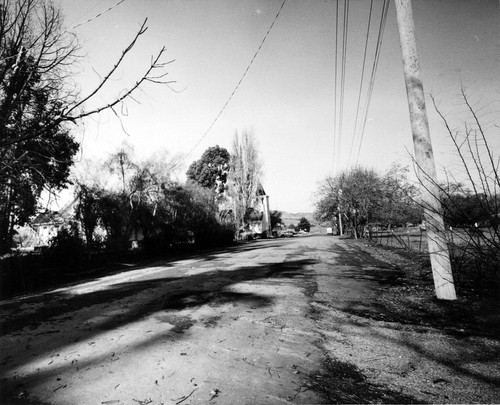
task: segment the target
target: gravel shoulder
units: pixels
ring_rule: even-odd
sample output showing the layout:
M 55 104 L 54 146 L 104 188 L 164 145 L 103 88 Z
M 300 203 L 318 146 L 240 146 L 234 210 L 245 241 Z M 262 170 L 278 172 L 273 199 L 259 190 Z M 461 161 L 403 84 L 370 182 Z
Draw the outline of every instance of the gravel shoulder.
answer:
M 332 403 L 500 403 L 500 308 L 498 296 L 480 300 L 475 296 L 461 297 L 456 303 L 435 300 L 431 276 L 418 255 L 391 251 L 359 241 L 350 241 L 338 247 L 336 259 L 340 266 L 336 266 L 337 275 L 333 277 L 327 267 L 317 273 L 319 290 L 311 304 L 315 309 L 318 329 L 323 336 L 326 360 L 319 386 Z M 357 279 L 364 288 L 352 290 L 352 279 Z M 336 381 L 343 366 L 347 370 L 340 382 Z M 339 393 L 338 386 L 344 383 L 345 391 Z

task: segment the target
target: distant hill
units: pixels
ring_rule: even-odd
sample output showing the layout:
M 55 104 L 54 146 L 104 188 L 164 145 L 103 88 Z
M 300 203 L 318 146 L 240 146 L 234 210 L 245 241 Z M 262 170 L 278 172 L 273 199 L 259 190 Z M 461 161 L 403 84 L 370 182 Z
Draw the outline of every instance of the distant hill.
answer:
M 283 211 L 282 212 L 282 219 L 284 224 L 287 225 L 292 224 L 296 225 L 300 220 L 303 216 L 304 217 L 312 224 L 310 225 L 314 225 L 318 222 L 315 221 L 312 213 L 291 213 Z

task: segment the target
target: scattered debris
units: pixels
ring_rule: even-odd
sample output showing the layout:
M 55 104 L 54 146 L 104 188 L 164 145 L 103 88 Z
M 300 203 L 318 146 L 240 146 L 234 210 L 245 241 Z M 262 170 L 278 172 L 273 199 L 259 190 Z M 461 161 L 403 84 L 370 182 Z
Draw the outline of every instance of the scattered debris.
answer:
M 132 401 L 134 401 L 141 405 L 147 405 L 153 402 L 154 401 L 150 398 L 143 400 L 132 399 L 134 400 Z
M 198 388 L 195 388 L 186 396 L 181 397 L 176 399 L 172 399 L 172 401 L 177 401 L 176 404 L 177 405 L 183 402 L 189 398 Z
M 437 384 L 442 383 L 449 384 L 450 382 L 450 381 L 444 378 L 438 378 L 434 380 L 433 379 L 433 384 Z
M 211 398 L 208 400 L 210 401 L 217 397 L 218 397 L 218 396 L 221 391 L 217 388 L 215 388 L 210 391 Z
M 66 388 L 67 386 L 67 384 L 63 385 L 62 385 L 57 388 L 54 390 L 52 391 L 55 392 L 59 390 L 59 389 Z

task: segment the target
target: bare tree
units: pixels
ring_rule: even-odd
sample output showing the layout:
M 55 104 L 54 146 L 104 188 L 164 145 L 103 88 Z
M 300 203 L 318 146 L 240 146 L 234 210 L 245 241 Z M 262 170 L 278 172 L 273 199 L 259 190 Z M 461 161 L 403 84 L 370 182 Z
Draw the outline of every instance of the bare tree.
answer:
M 257 199 L 257 190 L 261 180 L 262 172 L 262 164 L 260 160 L 255 137 L 253 133 L 245 129 L 240 136 L 236 131 L 233 140 L 229 179 L 229 195 L 233 198 L 234 206 L 234 214 L 237 227 L 244 227 L 244 220 L 245 214 L 248 209 L 253 207 Z
M 80 97 L 72 80 L 72 67 L 80 57 L 80 46 L 75 35 L 65 29 L 61 12 L 53 3 L 47 0 L 4 0 L 0 6 L 0 251 L 6 251 L 10 248 L 14 225 L 24 223 L 33 212 L 42 189 L 59 189 L 67 184 L 69 169 L 79 146 L 69 133 L 69 124 L 76 124 L 84 118 L 109 109 L 119 116 L 116 107 L 133 96 L 134 92 L 146 83 L 170 85 L 164 68 L 173 61 L 161 62 L 165 52 L 164 46 L 145 66 L 143 74 L 116 96 L 90 109 L 85 108 L 92 100 L 99 100 L 105 87 L 112 81 L 119 68 L 147 30 L 146 21 L 142 23 L 139 29 L 117 57 L 115 62 L 93 90 Z
M 333 177 L 329 176 L 321 183 L 318 193 L 319 198 L 316 204 L 315 217 L 319 220 L 326 221 L 330 221 L 337 226 L 336 219 L 341 214 L 345 225 L 356 239 L 364 234 L 363 229 L 370 221 L 377 220 L 376 214 L 380 211 L 379 207 L 382 201 L 383 187 L 383 182 L 379 175 L 372 170 L 357 167 L 348 171 L 342 172 Z
M 435 99 L 431 96 L 435 109 L 442 120 L 448 135 L 452 142 L 461 165 L 459 172 L 446 169 L 447 184 L 438 184 L 440 193 L 439 197 L 443 208 L 445 222 L 450 226 L 450 241 L 453 246 L 453 261 L 456 273 L 460 273 L 466 269 L 472 270 L 468 276 L 473 275 L 477 277 L 488 276 L 489 280 L 497 276 L 500 262 L 500 157 L 495 154 L 493 149 L 490 145 L 491 138 L 488 132 L 497 131 L 499 127 L 497 115 L 487 123 L 481 121 L 487 119 L 479 116 L 463 87 L 461 93 L 462 100 L 469 114 L 469 119 L 465 121 L 461 129 L 453 129 L 445 115 L 438 107 Z
M 123 142 L 120 148 L 114 153 L 109 156 L 105 163 L 111 174 L 118 174 L 122 189 L 121 192 L 126 193 L 129 187 L 129 178 L 137 169 L 137 165 L 134 161 L 134 147 L 126 142 Z
M 117 114 L 115 107 L 129 98 L 145 82 L 168 85 L 174 82 L 166 80 L 167 73 L 163 69 L 174 60 L 161 62 L 166 47 L 162 47 L 146 66 L 143 75 L 109 101 L 89 110 L 85 110 L 85 104 L 100 95 L 104 87 L 111 81 L 113 76 L 124 62 L 125 57 L 132 51 L 140 37 L 147 31 L 146 19 L 132 39 L 117 58 L 114 64 L 102 78 L 96 87 L 83 97 L 78 97 L 74 87 L 70 85 L 71 72 L 70 68 L 79 57 L 80 46 L 75 35 L 64 29 L 61 12 L 50 2 L 43 0 L 7 0 L 4 6 L 0 6 L 0 46 L 2 50 L 0 70 L 0 78 L 2 85 L 2 103 L 0 107 L 0 125 L 5 126 L 10 114 L 17 109 L 22 109 L 21 113 L 27 115 L 32 105 L 23 103 L 23 93 L 29 91 L 29 81 L 39 77 L 38 87 L 44 88 L 51 96 L 50 101 L 53 115 L 45 122 L 40 122 L 39 128 L 28 133 L 0 140 L 0 149 L 32 138 L 42 136 L 48 131 L 64 122 L 76 123 L 83 118 L 107 110 L 112 110 Z

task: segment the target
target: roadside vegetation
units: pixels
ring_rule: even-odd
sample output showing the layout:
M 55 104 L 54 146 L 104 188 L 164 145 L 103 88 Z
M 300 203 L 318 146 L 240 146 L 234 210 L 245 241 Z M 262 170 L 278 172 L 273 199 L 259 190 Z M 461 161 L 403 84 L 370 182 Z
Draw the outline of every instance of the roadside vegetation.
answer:
M 104 96 L 103 90 L 118 76 L 118 67 L 125 67 L 125 57 L 133 51 L 147 31 L 145 24 L 135 33 L 98 84 L 88 94 L 79 94 L 73 72 L 82 52 L 78 38 L 66 29 L 61 13 L 53 3 L 40 0 L 8 0 L 1 9 L 0 54 L 0 276 L 1 294 L 28 293 L 67 275 L 108 267 L 119 257 L 122 262 L 129 256 L 149 258 L 186 251 L 227 245 L 235 241 L 256 236 L 251 224 L 262 222 L 262 212 L 257 207 L 264 193 L 261 182 L 262 164 L 255 135 L 249 130 L 235 133 L 231 151 L 217 145 L 209 149 L 188 167 L 184 184 L 176 179 L 175 170 L 183 165 L 181 160 L 162 154 L 139 160 L 127 144 L 101 162 L 87 161 L 75 168 L 74 161 L 80 147 L 71 130 L 86 118 L 106 110 L 114 112 L 147 85 L 169 85 L 167 68 L 171 61 L 163 62 L 165 50 L 161 48 L 144 66 L 144 73 L 115 97 L 98 103 Z M 454 146 L 460 168 L 445 170 L 445 181 L 437 185 L 450 249 L 454 275 L 459 283 L 473 282 L 485 286 L 498 286 L 500 275 L 500 194 L 499 159 L 490 143 L 498 128 L 497 118 L 479 116 L 463 90 L 462 101 L 470 117 L 459 129 L 454 129 L 435 103 L 435 107 Z M 397 245 L 408 250 L 417 249 L 425 252 L 423 213 L 418 184 L 410 179 L 410 168 L 395 164 L 384 174 L 367 168 L 357 167 L 326 178 L 319 185 L 315 219 L 340 234 L 382 242 L 394 237 Z M 56 213 L 43 211 L 40 206 L 42 193 L 54 196 L 69 185 L 74 187 L 74 198 L 55 222 Z M 270 214 L 271 236 L 290 236 L 297 232 L 308 233 L 313 225 L 304 217 L 296 224 L 284 224 L 279 211 Z M 49 240 L 37 245 L 32 228 L 37 221 L 40 226 L 53 226 L 56 230 Z M 27 246 L 38 247 L 36 254 L 27 255 L 23 250 Z
M 147 30 L 146 21 L 124 46 L 123 51 L 118 50 L 109 70 L 100 76 L 99 82 L 85 94 L 80 94 L 75 78 L 83 52 L 77 37 L 66 28 L 61 12 L 54 3 L 42 0 L 6 0 L 0 9 L 0 112 L 0 255 L 11 250 L 16 227 L 26 224 L 37 211 L 39 199 L 43 191 L 53 193 L 65 188 L 68 184 L 70 170 L 79 146 L 71 131 L 87 117 L 94 116 L 104 111 L 112 111 L 119 118 L 119 110 L 126 111 L 125 103 L 148 85 L 169 85 L 170 81 L 166 79 L 169 62 L 164 62 L 165 47 L 161 49 L 149 60 L 144 61 L 144 73 L 135 78 L 114 97 L 105 96 L 110 85 L 119 75 L 119 69 L 126 68 L 126 57 L 135 51 Z
M 87 161 L 75 168 L 71 181 L 74 185 L 74 199 L 64 211 L 65 215 L 56 226 L 57 233 L 36 252 L 25 253 L 31 227 L 13 236 L 14 251 L 2 259 L 1 283 L 3 296 L 19 293 L 29 293 L 62 280 L 69 280 L 91 274 L 122 268 L 123 263 L 145 261 L 186 253 L 192 253 L 204 249 L 231 245 L 247 229 L 253 218 L 248 216 L 238 217 L 237 212 L 253 212 L 256 201 L 255 190 L 259 182 L 260 169 L 253 174 L 254 184 L 250 185 L 243 181 L 249 177 L 245 174 L 237 174 L 238 164 L 248 170 L 251 165 L 238 163 L 248 152 L 257 160 L 258 154 L 254 140 L 248 134 L 247 145 L 239 148 L 239 157 L 218 146 L 209 148 L 198 161 L 192 163 L 187 172 L 187 181 L 182 183 L 175 179 L 171 168 L 177 162 L 165 155 L 153 156 L 146 160 L 141 160 L 136 157 L 132 148 L 126 144 L 102 161 Z M 36 227 L 38 217 L 54 217 L 45 212 L 34 218 L 32 225 Z M 241 190 L 251 190 L 240 198 Z M 253 144 L 253 149 L 247 149 L 249 142 Z M 45 224 L 46 228 L 55 224 Z
M 80 146 L 73 134 L 74 128 L 83 123 L 85 118 L 109 110 L 120 120 L 119 111 L 127 111 L 125 103 L 149 85 L 169 85 L 174 82 L 167 79 L 167 67 L 172 61 L 163 61 L 165 48 L 160 49 L 150 60 L 145 61 L 144 73 L 136 78 L 113 98 L 105 97 L 108 85 L 119 80 L 119 69 L 126 68 L 126 58 L 139 44 L 147 29 L 144 22 L 112 63 L 109 71 L 101 76 L 97 85 L 86 94 L 80 94 L 76 80 L 76 72 L 83 51 L 77 37 L 65 27 L 63 16 L 55 4 L 44 0 L 9 0 L 0 7 L 0 182 L 0 293 L 3 297 L 19 293 L 25 294 L 90 273 L 94 274 L 130 261 L 143 260 L 231 244 L 247 232 L 252 221 L 259 221 L 257 209 L 261 184 L 262 168 L 256 138 L 250 130 L 235 134 L 231 152 L 219 146 L 209 148 L 200 159 L 190 164 L 185 183 L 177 179 L 175 170 L 181 168 L 184 161 L 160 154 L 143 159 L 136 158 L 132 148 L 126 144 L 102 161 L 84 161 L 75 166 L 75 159 Z M 70 186 L 74 192 L 73 199 L 57 213 L 40 207 L 45 195 L 54 200 L 60 192 Z
M 442 210 L 439 214 L 443 216 L 455 282 L 462 288 L 481 288 L 496 294 L 500 285 L 500 194 L 499 159 L 491 145 L 498 132 L 498 118 L 482 117 L 486 122 L 482 123 L 481 118 L 473 107 L 466 93 L 462 90 L 462 101 L 470 116 L 459 129 L 452 128 L 444 113 L 434 104 L 455 150 L 458 166 L 444 170 L 445 181 L 437 184 L 439 195 L 435 196 L 440 201 Z M 315 218 L 326 226 L 333 227 L 337 234 L 349 235 L 354 238 L 365 238 L 382 245 L 427 253 L 426 232 L 419 183 L 409 178 L 410 169 L 394 163 L 384 175 L 365 168 L 359 167 L 326 178 L 320 183 L 317 195 Z M 415 170 L 419 169 L 414 160 Z

